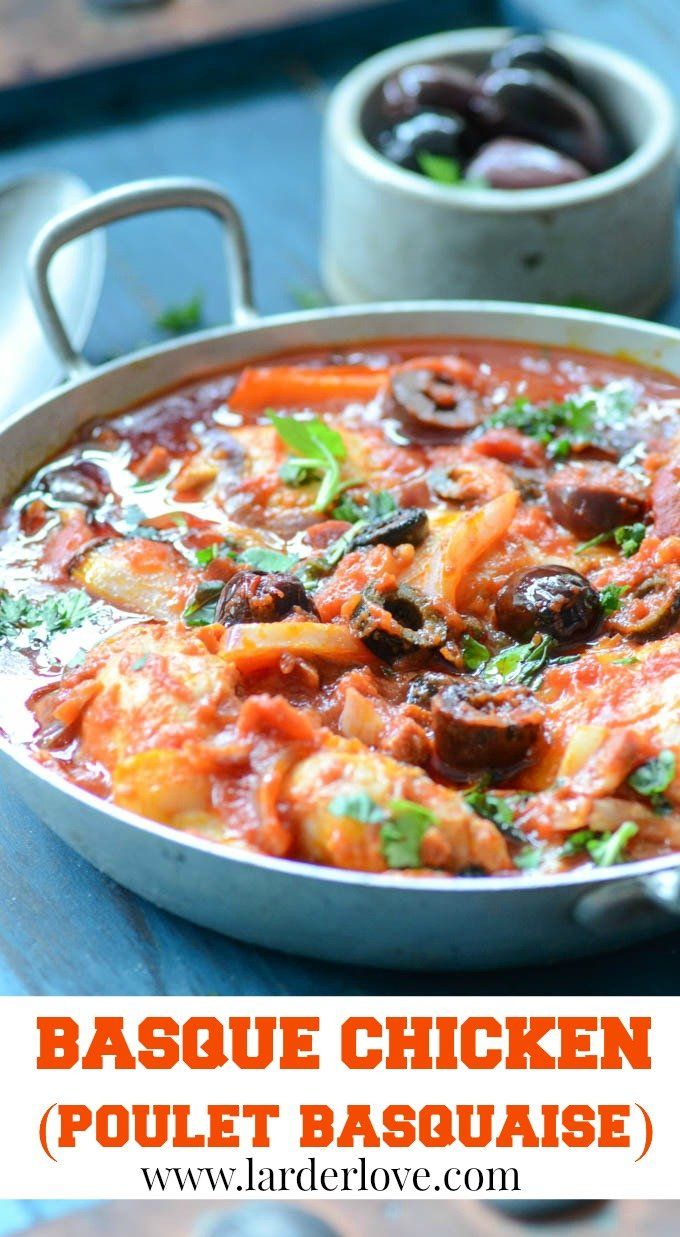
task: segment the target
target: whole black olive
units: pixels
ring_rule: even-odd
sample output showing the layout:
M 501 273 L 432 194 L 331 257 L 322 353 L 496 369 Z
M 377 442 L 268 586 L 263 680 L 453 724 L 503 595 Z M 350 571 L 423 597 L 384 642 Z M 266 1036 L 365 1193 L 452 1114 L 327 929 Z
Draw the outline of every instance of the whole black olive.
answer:
M 423 152 L 460 161 L 465 152 L 466 122 L 456 114 L 428 111 L 416 115 L 395 125 L 392 129 L 379 133 L 376 140 L 377 147 L 388 160 L 406 169 L 420 171 L 419 157 Z
M 586 464 L 565 466 L 557 471 L 545 486 L 552 514 L 557 522 L 578 536 L 587 539 L 620 526 L 643 520 L 649 506 L 649 495 L 645 486 L 631 473 L 603 462 L 593 465 Z
M 492 188 L 505 189 L 520 189 L 546 187 L 578 181 L 587 177 L 589 173 L 582 164 L 550 148 L 525 139 L 508 137 L 495 139 L 482 147 L 468 165 L 465 174 L 465 179 L 469 181 L 482 181 Z
M 462 359 L 430 358 L 427 363 L 408 363 L 394 368 L 387 391 L 385 413 L 399 419 L 408 436 L 421 440 L 445 441 L 459 436 L 483 421 L 489 412 L 476 385 L 476 375 L 472 366 Z
M 493 70 L 479 80 L 486 96 L 496 102 L 503 112 L 502 129 L 504 135 L 523 137 L 535 140 L 557 150 L 582 164 L 591 172 L 601 172 L 609 163 L 609 147 L 608 136 L 601 118 L 589 100 L 577 90 L 540 69 L 509 68 Z
M 486 125 L 496 123 L 500 117 L 500 112 L 496 105 L 484 95 L 475 76 L 469 71 L 460 66 L 439 62 L 418 64 L 407 66 L 386 79 L 380 91 L 378 106 L 381 116 L 394 123 L 423 111 L 449 112 Z
M 371 523 L 361 532 L 353 538 L 352 549 L 361 548 L 382 544 L 393 546 L 409 543 L 416 546 L 422 543 L 430 529 L 426 510 L 418 508 L 404 508 Z
M 540 632 L 566 643 L 585 638 L 591 634 L 603 617 L 602 606 L 598 594 L 585 577 L 570 568 L 558 565 L 548 565 L 516 572 L 509 578 L 498 594 L 495 605 L 496 618 L 500 628 L 515 639 L 523 641 Z
M 507 769 L 523 762 L 539 735 L 543 718 L 542 710 L 526 688 L 510 686 L 495 690 L 471 676 L 461 676 L 444 689 L 432 702 L 432 711 L 436 763 L 444 773 L 470 775 L 482 770 Z
M 350 628 L 379 659 L 390 662 L 418 650 L 439 648 L 446 642 L 448 632 L 446 620 L 428 597 L 407 585 L 403 584 L 387 592 L 381 592 L 372 584 L 363 591 L 361 599 L 350 620 Z
M 315 615 L 315 608 L 301 581 L 294 576 L 286 573 L 266 573 L 253 570 L 244 570 L 236 573 L 224 587 L 218 601 L 215 616 L 217 622 L 227 626 L 244 623 L 270 623 L 283 620 L 295 609 Z
M 490 64 L 492 69 L 519 68 L 535 68 L 542 69 L 572 86 L 576 85 L 576 76 L 570 62 L 540 35 L 534 34 L 522 34 L 516 36 L 495 50 L 491 57 Z

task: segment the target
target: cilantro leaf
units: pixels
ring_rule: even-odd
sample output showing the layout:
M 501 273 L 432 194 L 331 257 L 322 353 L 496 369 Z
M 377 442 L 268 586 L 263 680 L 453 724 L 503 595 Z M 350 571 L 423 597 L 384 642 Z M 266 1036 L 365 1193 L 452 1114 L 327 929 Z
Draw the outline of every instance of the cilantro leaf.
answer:
M 352 522 L 362 519 L 370 522 L 381 519 L 397 510 L 398 505 L 394 497 L 387 491 L 369 491 L 365 496 L 365 502 L 360 504 L 348 495 L 344 495 L 333 511 L 333 517 L 339 520 L 343 519 Z
M 303 419 L 270 412 L 268 416 L 276 431 L 288 447 L 296 453 L 296 458 L 284 464 L 282 479 L 295 476 L 294 484 L 302 484 L 300 477 L 311 471 L 321 475 L 321 483 L 313 508 L 317 512 L 325 511 L 339 494 L 342 487 L 339 462 L 345 459 L 346 453 L 344 442 L 340 433 L 316 417 Z
M 583 829 L 571 834 L 562 847 L 560 852 L 562 856 L 569 857 L 585 851 L 596 865 L 602 867 L 611 866 L 622 861 L 627 845 L 638 832 L 638 826 L 632 821 L 622 823 L 615 832 L 596 832 L 588 828 Z
M 428 828 L 437 822 L 435 814 L 423 805 L 404 799 L 393 799 L 385 810 L 366 791 L 357 791 L 346 794 L 338 794 L 329 801 L 328 809 L 334 816 L 345 817 L 366 824 L 380 825 L 380 842 L 382 853 L 388 867 L 396 869 L 421 867 L 420 851 L 423 837 Z
M 338 794 L 331 799 L 328 805 L 328 809 L 332 815 L 339 817 L 346 817 L 355 821 L 368 824 L 381 823 L 386 819 L 386 813 L 366 791 L 357 791 L 346 794 Z
M 482 675 L 491 681 L 509 684 L 534 683 L 545 669 L 556 643 L 550 636 L 542 635 L 538 639 L 525 644 L 518 644 L 510 646 L 486 661 L 482 668 Z
M 620 586 L 610 583 L 603 588 L 600 593 L 600 600 L 604 615 L 608 616 L 616 612 L 620 607 L 621 598 L 628 590 L 628 586 Z
M 388 867 L 395 869 L 421 867 L 421 846 L 423 838 L 428 828 L 436 823 L 436 816 L 431 810 L 420 804 L 407 800 L 396 799 L 390 803 L 390 818 L 381 826 L 380 839 L 382 852 Z
M 490 654 L 487 648 L 467 633 L 462 636 L 461 645 L 464 668 L 470 672 L 474 672 L 490 660 Z
M 0 637 L 14 638 L 21 629 L 43 629 L 45 639 L 56 632 L 73 628 L 80 625 L 88 617 L 91 607 L 90 598 L 84 590 L 71 589 L 65 592 L 55 593 L 42 600 L 30 600 L 24 597 L 12 597 L 5 591 L 0 591 Z
M 637 553 L 646 535 L 645 525 L 641 523 L 637 523 L 627 526 L 620 526 L 602 533 L 581 544 L 575 552 L 580 554 L 595 546 L 606 543 L 613 540 L 620 549 L 624 557 L 628 558 Z
M 198 586 L 192 598 L 184 609 L 182 616 L 183 621 L 189 626 L 202 626 L 211 624 L 215 622 L 216 608 L 219 597 L 224 587 L 224 581 L 217 580 L 202 581 Z
M 203 297 L 201 293 L 196 293 L 191 299 L 184 303 L 171 306 L 157 316 L 155 323 L 157 328 L 170 334 L 182 334 L 198 328 L 201 324 L 203 319 Z
M 668 803 L 664 794 L 675 778 L 676 772 L 676 759 L 674 753 L 667 749 L 663 749 L 657 755 L 635 769 L 628 777 L 628 785 L 640 795 L 649 799 L 652 807 L 656 811 L 662 812 L 668 810 Z

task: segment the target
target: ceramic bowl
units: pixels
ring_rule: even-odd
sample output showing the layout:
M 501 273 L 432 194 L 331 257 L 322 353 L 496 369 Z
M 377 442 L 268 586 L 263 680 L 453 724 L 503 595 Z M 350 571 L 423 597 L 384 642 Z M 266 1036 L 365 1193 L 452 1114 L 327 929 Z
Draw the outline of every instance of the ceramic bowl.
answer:
M 407 65 L 423 61 L 450 60 L 479 72 L 494 49 L 513 33 L 506 28 L 485 28 L 437 35 L 405 43 L 367 60 L 344 78 L 331 95 L 325 131 L 323 274 L 330 297 L 341 303 L 410 298 L 486 298 L 570 305 L 579 304 L 642 316 L 652 313 L 668 293 L 672 277 L 674 213 L 677 172 L 677 132 L 674 102 L 662 82 L 637 62 L 605 46 L 554 32 L 547 37 L 567 57 L 632 153 L 608 171 L 579 182 L 546 188 L 514 191 L 443 185 L 390 163 L 370 145 L 363 131 L 376 93 L 385 77 Z

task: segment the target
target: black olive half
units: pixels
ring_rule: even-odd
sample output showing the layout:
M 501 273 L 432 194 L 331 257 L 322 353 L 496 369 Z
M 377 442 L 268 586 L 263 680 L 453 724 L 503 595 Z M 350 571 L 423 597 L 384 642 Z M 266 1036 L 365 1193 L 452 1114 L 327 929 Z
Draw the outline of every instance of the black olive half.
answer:
M 315 608 L 301 581 L 294 576 L 286 573 L 266 573 L 253 570 L 244 570 L 236 573 L 224 587 L 218 601 L 215 618 L 217 622 L 227 626 L 244 623 L 270 623 L 283 620 L 295 609 L 315 615 Z
M 483 421 L 488 411 L 479 392 L 460 378 L 460 367 L 443 359 L 423 366 L 406 364 L 393 369 L 387 394 L 385 412 L 399 419 L 407 435 L 418 440 L 430 440 L 445 441 L 456 438 Z
M 393 546 L 409 543 L 415 546 L 420 545 L 427 535 L 429 528 L 427 512 L 419 508 L 404 508 L 371 523 L 352 540 L 352 549 L 361 548 L 382 544 Z
M 542 710 L 526 688 L 508 686 L 495 690 L 470 676 L 462 676 L 433 699 L 432 708 L 436 760 L 442 771 L 451 775 L 471 775 L 482 770 L 507 769 L 523 762 L 539 735 L 543 718 Z
M 558 565 L 547 565 L 541 567 L 515 572 L 507 581 L 497 596 L 495 607 L 497 622 L 501 629 L 517 640 L 527 640 L 538 631 L 548 635 L 565 644 L 591 635 L 603 616 L 602 606 L 598 594 L 586 578 L 574 570 Z
M 439 648 L 446 642 L 448 632 L 446 620 L 428 597 L 407 585 L 403 584 L 387 592 L 381 592 L 372 584 L 364 590 L 361 599 L 350 620 L 350 628 L 378 658 L 388 663 L 418 650 Z
M 638 643 L 666 636 L 680 624 L 680 581 L 676 578 L 658 575 L 651 576 L 622 598 L 619 609 L 609 618 L 609 626 L 620 634 Z

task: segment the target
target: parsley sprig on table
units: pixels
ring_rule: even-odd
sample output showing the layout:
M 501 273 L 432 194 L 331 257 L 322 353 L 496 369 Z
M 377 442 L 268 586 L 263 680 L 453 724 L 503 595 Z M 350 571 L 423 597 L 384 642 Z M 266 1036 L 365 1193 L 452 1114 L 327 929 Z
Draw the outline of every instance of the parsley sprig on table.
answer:
M 423 805 L 404 799 L 392 799 L 386 808 L 381 807 L 366 791 L 356 791 L 351 793 L 335 795 L 328 804 L 328 809 L 334 816 L 347 818 L 364 824 L 379 824 L 381 850 L 388 867 L 396 869 L 415 868 L 422 866 L 421 853 L 422 840 L 428 828 L 437 823 L 435 814 Z
M 318 512 L 326 511 L 337 498 L 344 487 L 341 477 L 341 462 L 346 458 L 346 448 L 340 433 L 316 417 L 303 419 L 269 411 L 268 416 L 279 436 L 294 453 L 282 466 L 279 475 L 285 484 L 299 486 L 305 485 L 314 480 L 320 480 L 319 490 L 312 509 Z

